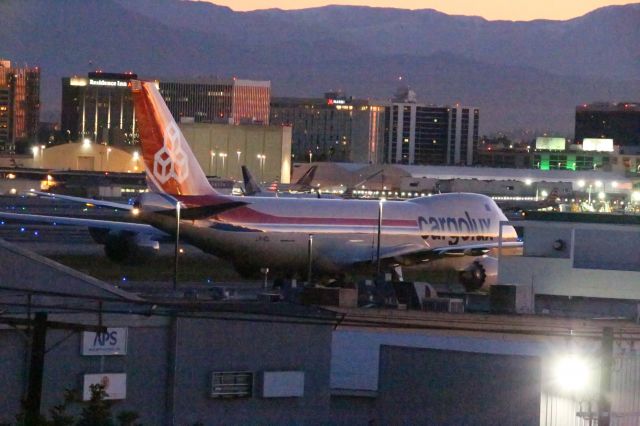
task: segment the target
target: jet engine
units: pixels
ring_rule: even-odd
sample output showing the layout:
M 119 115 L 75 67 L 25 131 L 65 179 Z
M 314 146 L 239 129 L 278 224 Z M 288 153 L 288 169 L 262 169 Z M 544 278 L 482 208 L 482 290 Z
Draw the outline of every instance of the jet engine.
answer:
M 89 232 L 94 241 L 100 244 L 104 244 L 105 255 L 111 260 L 118 263 L 134 261 L 142 256 L 156 253 L 159 249 L 159 242 L 150 238 L 146 235 L 127 231 L 110 231 L 106 229 L 94 228 L 90 228 Z
M 498 264 L 497 259 L 492 257 L 487 256 L 475 260 L 465 268 L 459 272 L 459 282 L 464 286 L 466 291 L 470 292 L 488 288 L 490 285 L 495 284 L 497 278 Z

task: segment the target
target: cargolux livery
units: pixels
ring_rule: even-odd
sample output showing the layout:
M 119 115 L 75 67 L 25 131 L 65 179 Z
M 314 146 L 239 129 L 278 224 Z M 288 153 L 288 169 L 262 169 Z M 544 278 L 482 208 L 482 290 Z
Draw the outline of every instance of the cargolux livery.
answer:
M 174 234 L 176 226 L 176 205 L 180 203 L 180 238 L 207 252 L 228 260 L 242 273 L 249 274 L 268 266 L 276 275 L 305 274 L 308 266 L 308 240 L 313 235 L 313 274 L 332 274 L 359 269 L 374 271 L 377 262 L 379 214 L 382 210 L 380 249 L 380 260 L 385 269 L 400 266 L 436 265 L 444 259 L 465 257 L 464 265 L 459 267 L 461 282 L 469 290 L 476 290 L 488 284 L 496 269 L 496 259 L 484 255 L 488 250 L 498 245 L 500 222 L 508 220 L 492 199 L 483 195 L 462 193 L 444 194 L 401 201 L 389 201 L 365 200 L 241 197 L 221 195 L 212 188 L 157 89 L 151 82 L 134 81 L 132 87 L 142 151 L 150 192 L 141 195 L 132 209 L 145 224 L 126 224 L 90 222 L 68 219 L 76 224 L 83 223 L 95 230 L 101 230 L 117 241 L 117 237 L 146 241 Z M 518 245 L 516 231 L 510 226 L 502 226 L 503 245 Z

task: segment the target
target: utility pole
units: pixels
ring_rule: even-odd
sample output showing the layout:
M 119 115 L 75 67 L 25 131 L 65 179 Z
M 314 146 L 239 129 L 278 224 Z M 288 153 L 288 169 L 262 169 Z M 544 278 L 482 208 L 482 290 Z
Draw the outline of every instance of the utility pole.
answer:
M 173 289 L 173 291 L 177 291 L 178 273 L 179 245 L 180 231 L 180 212 L 181 206 L 179 200 L 176 204 L 176 237 L 175 241 L 174 264 Z
M 601 351 L 601 367 L 600 384 L 598 404 L 598 426 L 610 426 L 611 416 L 611 379 L 613 363 L 613 329 L 610 327 L 605 327 L 603 331 Z
M 308 272 L 307 281 L 309 286 L 311 285 L 312 273 L 312 265 L 313 243 L 313 234 L 309 234 L 308 245 Z
M 41 400 L 44 364 L 46 348 L 47 320 L 47 313 L 43 312 L 36 312 L 31 340 L 31 352 L 28 379 L 28 386 L 25 404 L 25 425 L 36 425 L 40 416 Z
M 378 216 L 377 239 L 377 252 L 376 256 L 377 264 L 376 274 L 378 278 L 381 272 L 381 259 L 380 255 L 381 249 L 381 236 L 382 226 L 383 208 L 383 204 L 384 200 L 382 197 L 379 201 Z

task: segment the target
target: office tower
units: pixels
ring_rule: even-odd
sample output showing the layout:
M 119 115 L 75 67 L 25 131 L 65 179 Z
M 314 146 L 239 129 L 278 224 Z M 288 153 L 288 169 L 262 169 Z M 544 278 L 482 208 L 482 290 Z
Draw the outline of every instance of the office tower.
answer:
M 38 67 L 12 67 L 10 61 L 0 59 L 0 152 L 14 153 L 16 149 L 16 144 L 32 144 L 36 142 L 39 121 L 40 101 L 39 97 L 40 83 L 40 71 Z
M 396 95 L 393 101 L 385 107 L 384 120 L 384 162 L 406 164 L 473 165 L 476 159 L 478 142 L 479 122 L 479 108 L 459 106 L 435 106 L 417 102 L 415 92 L 403 87 Z

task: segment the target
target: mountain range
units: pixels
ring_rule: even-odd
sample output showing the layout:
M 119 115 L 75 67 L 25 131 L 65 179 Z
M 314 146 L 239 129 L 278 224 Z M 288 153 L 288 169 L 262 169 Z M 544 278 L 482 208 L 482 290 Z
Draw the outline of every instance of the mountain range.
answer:
M 640 101 L 640 4 L 606 7 L 574 19 L 563 21 L 540 20 L 523 22 L 489 21 L 478 17 L 454 16 L 427 9 L 423 10 L 338 6 L 286 11 L 274 9 L 240 13 L 208 2 L 163 0 L 0 0 L 0 56 L 16 63 L 42 67 L 42 119 L 59 120 L 62 76 L 81 75 L 98 68 L 108 72 L 133 71 L 143 77 L 166 79 L 211 76 L 271 80 L 274 96 L 321 97 L 325 91 L 342 90 L 357 98 L 389 99 L 400 83 L 409 85 L 417 92 L 419 101 L 436 104 L 459 103 L 481 107 L 481 133 L 530 129 L 569 136 L 573 133 L 575 105 L 597 101 Z

